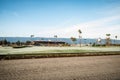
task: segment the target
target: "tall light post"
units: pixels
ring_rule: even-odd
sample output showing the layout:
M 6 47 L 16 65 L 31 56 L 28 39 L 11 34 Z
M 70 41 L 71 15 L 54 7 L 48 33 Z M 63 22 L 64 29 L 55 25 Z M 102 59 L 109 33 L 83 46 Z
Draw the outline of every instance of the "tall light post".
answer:
M 84 41 L 85 47 L 87 44 L 86 40 L 88 39 L 84 39 L 85 43 Z
M 81 48 L 81 41 L 82 35 L 81 37 L 82 31 L 80 29 L 78 31 L 79 33 L 80 45 Z
M 115 44 L 117 45 L 117 35 L 115 36 L 116 40 Z
M 55 45 L 57 42 L 57 35 L 54 35 L 54 38 L 56 38 Z
M 106 34 L 106 45 L 109 46 L 110 44 L 110 35 L 112 34 Z

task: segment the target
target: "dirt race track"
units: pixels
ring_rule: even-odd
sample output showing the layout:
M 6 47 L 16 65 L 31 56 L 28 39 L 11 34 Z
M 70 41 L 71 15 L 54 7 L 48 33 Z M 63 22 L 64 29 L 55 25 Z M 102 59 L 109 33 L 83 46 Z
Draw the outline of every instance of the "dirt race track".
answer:
M 12 60 L 4 60 L 0 61 L 0 80 L 120 80 L 120 55 L 116 55 L 112 56 L 98 56 L 80 57 L 76 57 L 58 58 L 50 58 L 34 59 L 30 59 Z

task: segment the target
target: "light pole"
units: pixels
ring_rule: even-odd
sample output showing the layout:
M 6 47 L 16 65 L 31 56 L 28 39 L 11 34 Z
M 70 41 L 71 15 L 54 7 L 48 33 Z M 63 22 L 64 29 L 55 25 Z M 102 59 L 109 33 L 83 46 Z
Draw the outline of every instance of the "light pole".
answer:
M 112 34 L 106 34 L 106 45 L 109 46 L 110 44 L 110 35 Z
M 56 38 L 55 45 L 57 42 L 57 35 L 54 35 L 54 38 Z
M 80 29 L 78 31 L 79 33 L 80 45 L 81 48 L 81 41 L 82 35 L 81 37 L 82 31 Z
M 115 43 L 117 46 L 117 34 L 115 37 L 116 39 Z
M 87 45 L 86 40 L 88 39 L 84 39 L 85 43 L 84 41 L 85 47 Z

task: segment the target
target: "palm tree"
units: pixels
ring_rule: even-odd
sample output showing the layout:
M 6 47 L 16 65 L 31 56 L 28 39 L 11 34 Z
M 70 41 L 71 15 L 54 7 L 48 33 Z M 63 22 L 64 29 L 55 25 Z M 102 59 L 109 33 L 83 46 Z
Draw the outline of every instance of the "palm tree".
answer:
M 109 47 L 110 43 L 110 35 L 112 34 L 106 34 L 106 45 L 108 45 Z
M 77 40 L 75 37 L 71 37 L 70 39 L 71 39 L 73 43 Z
M 31 38 L 35 37 L 33 36 L 35 35 L 30 35 Z
M 78 31 L 80 35 L 82 33 L 83 32 L 79 29 Z
M 97 40 L 97 43 L 101 45 L 102 45 L 100 36 Z
M 54 35 L 55 38 L 57 38 L 57 35 Z
M 111 34 L 106 34 L 107 37 L 110 37 Z
M 32 37 L 33 39 L 34 35 L 30 35 L 31 39 L 31 43 L 32 41 Z
M 81 37 L 82 31 L 80 29 L 78 31 L 79 33 L 80 45 L 81 48 L 81 41 L 82 35 Z

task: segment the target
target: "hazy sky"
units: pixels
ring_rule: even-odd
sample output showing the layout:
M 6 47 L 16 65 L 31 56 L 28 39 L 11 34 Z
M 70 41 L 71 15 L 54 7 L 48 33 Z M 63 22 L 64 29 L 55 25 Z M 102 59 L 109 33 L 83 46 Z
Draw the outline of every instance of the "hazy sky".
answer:
M 110 33 L 112 38 L 117 35 L 120 40 L 120 0 L 0 0 L 0 36 L 20 37 L 27 36 L 29 37 L 32 33 L 33 34 L 37 37 L 54 37 L 54 35 L 58 35 L 58 37 L 62 37 L 69 38 L 72 36 L 74 37 L 78 37 L 78 29 L 81 29 L 83 38 L 100 38 L 98 37 L 104 38 L 106 37 L 105 34 Z

